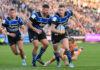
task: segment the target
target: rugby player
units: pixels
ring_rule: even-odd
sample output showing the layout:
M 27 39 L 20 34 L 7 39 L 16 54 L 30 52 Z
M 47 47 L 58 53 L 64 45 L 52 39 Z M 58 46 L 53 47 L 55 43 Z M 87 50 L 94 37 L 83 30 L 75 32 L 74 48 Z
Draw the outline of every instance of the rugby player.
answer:
M 48 40 L 46 39 L 46 35 L 43 29 L 43 27 L 47 24 L 49 24 L 50 20 L 49 9 L 49 5 L 45 4 L 42 6 L 42 11 L 40 12 L 36 12 L 33 14 L 32 15 L 29 19 L 29 21 L 27 25 L 28 25 L 29 29 L 28 30 L 30 42 L 32 42 L 34 47 L 32 54 L 33 60 L 32 58 L 32 63 L 33 67 L 36 67 L 36 60 L 42 64 L 43 65 L 44 65 L 43 61 L 41 59 L 42 54 L 44 53 L 47 48 L 49 44 Z M 42 46 L 38 55 L 37 56 L 37 52 L 39 47 L 39 42 L 41 42 L 43 46 Z
M 23 48 L 23 41 L 22 41 L 24 37 L 25 32 L 26 34 L 26 29 L 23 22 L 21 18 L 16 15 L 16 12 L 14 8 L 11 8 L 9 11 L 9 16 L 6 18 L 4 20 L 1 26 L 1 29 L 0 30 L 2 33 L 3 34 L 6 36 L 7 34 L 8 38 L 8 41 L 12 51 L 15 55 L 20 55 L 22 60 L 22 65 L 25 66 L 27 65 L 25 61 L 25 56 Z M 20 28 L 24 29 L 23 30 L 23 34 L 21 36 Z M 18 48 L 20 52 L 18 52 L 17 47 L 18 44 Z M 6 32 L 5 30 L 6 27 Z
M 69 41 L 69 47 L 71 51 L 72 60 L 77 60 L 80 53 L 82 52 L 83 48 L 81 46 L 78 50 L 78 47 L 76 43 L 75 43 L 73 38 L 70 38 Z M 65 49 L 62 45 L 59 52 L 60 59 L 61 58 L 64 62 L 67 67 L 69 64 L 66 60 L 68 59 L 65 53 Z M 54 57 L 45 63 L 44 66 L 48 66 L 46 65 L 53 63 L 51 62 L 55 61 L 55 55 Z
M 51 29 L 52 33 L 52 41 L 54 50 L 54 54 L 57 61 L 57 67 L 60 67 L 60 60 L 58 50 L 58 43 L 61 42 L 61 43 L 65 49 L 65 52 L 68 58 L 69 62 L 69 67 L 73 68 L 74 66 L 72 63 L 71 51 L 70 51 L 69 47 L 68 34 L 66 33 L 66 29 L 65 28 L 61 31 L 57 30 L 57 28 L 60 24 L 61 25 L 65 26 L 66 25 L 68 20 L 73 14 L 73 12 L 71 11 L 67 11 L 65 10 L 65 6 L 63 5 L 59 5 L 58 11 L 54 16 L 52 19 Z

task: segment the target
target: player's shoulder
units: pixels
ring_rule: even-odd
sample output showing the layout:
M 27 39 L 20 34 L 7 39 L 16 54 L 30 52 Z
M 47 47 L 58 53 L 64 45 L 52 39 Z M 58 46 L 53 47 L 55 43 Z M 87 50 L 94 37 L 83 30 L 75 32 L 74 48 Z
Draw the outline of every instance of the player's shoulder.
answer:
M 10 18 L 12 17 L 8 16 L 4 19 L 7 20 L 8 20 L 8 21 L 12 19 Z
M 31 16 L 33 19 L 36 18 L 39 13 L 40 12 L 34 12 Z
M 73 47 L 77 47 L 78 49 L 78 46 L 75 42 L 73 46 Z
M 17 15 L 16 18 L 16 20 L 21 20 L 20 16 Z
M 71 10 L 67 10 L 69 11 L 65 11 L 66 16 L 67 15 L 71 15 L 72 17 L 73 13 Z
M 78 44 L 74 43 L 75 46 Z
M 68 13 L 72 13 L 72 11 L 70 10 L 64 12 Z
M 35 15 L 39 15 L 37 16 L 42 17 L 40 10 L 39 12 L 35 12 Z
M 57 12 L 52 18 L 52 21 L 58 21 L 59 20 L 59 16 Z

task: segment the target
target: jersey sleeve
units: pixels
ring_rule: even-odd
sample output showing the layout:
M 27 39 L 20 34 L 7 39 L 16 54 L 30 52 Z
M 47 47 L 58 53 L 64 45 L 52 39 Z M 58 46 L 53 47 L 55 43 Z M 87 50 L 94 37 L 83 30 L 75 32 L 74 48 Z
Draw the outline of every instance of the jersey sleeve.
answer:
M 68 18 L 72 16 L 73 16 L 73 12 L 71 11 L 66 11 L 68 15 Z
M 21 18 L 18 18 L 18 23 L 19 21 L 20 26 L 24 25 L 24 23 Z
M 51 25 L 51 23 L 52 17 L 50 17 L 48 21 L 48 24 Z
M 6 23 L 8 23 L 7 20 L 8 19 L 4 19 L 2 23 L 3 28 L 4 27 L 8 27 L 8 24 Z
M 53 18 L 52 16 L 51 25 L 57 25 L 57 21 L 58 21 L 57 17 L 54 16 Z
M 32 14 L 32 15 L 29 19 L 29 21 L 33 23 L 33 25 L 36 21 L 36 13 Z

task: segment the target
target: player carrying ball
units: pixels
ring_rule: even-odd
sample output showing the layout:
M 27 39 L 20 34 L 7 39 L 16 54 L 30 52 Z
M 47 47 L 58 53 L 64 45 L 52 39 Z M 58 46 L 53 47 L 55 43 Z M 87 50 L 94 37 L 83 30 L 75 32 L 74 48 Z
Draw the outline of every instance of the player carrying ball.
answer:
M 69 62 L 69 67 L 73 68 L 74 66 L 72 63 L 71 50 L 70 52 L 69 45 L 68 36 L 64 27 L 62 27 L 66 25 L 69 18 L 73 15 L 72 11 L 67 11 L 65 10 L 65 6 L 63 5 L 59 5 L 59 7 L 58 11 L 54 16 L 52 19 L 51 29 L 52 33 L 52 41 L 54 50 L 54 54 L 57 61 L 57 67 L 60 67 L 60 61 L 58 49 L 58 43 L 61 42 L 61 43 L 65 49 L 65 52 L 68 58 Z

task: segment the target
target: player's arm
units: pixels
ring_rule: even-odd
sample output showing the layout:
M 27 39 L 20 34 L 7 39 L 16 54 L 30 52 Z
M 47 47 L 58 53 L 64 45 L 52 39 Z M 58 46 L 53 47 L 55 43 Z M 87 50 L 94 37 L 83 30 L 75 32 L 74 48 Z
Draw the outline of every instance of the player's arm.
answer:
M 61 32 L 55 28 L 57 24 L 57 19 L 58 18 L 54 17 L 52 19 L 51 27 L 51 31 L 58 34 L 62 34 L 66 32 L 63 31 Z
M 6 32 L 2 26 L 0 26 L 0 31 L 6 38 Z
M 51 33 L 51 26 L 48 24 L 44 26 L 43 29 L 46 34 L 46 35 L 50 35 Z
M 19 20 L 18 20 L 21 28 L 23 29 L 23 35 L 26 34 L 26 28 L 24 24 L 24 23 L 20 17 Z
M 25 25 L 21 25 L 23 26 L 21 27 L 23 30 L 23 34 L 26 34 L 26 29 Z
M 56 33 L 59 34 L 64 34 L 65 33 L 65 29 L 62 31 L 57 30 L 55 27 L 57 25 L 52 24 L 51 27 L 51 31 Z
M 79 17 L 77 12 L 74 11 L 73 15 L 76 19 L 76 24 L 79 24 L 77 25 L 82 26 L 81 22 L 79 20 L 80 17 Z
M 66 11 L 68 15 L 69 19 L 72 15 L 73 16 L 76 18 L 77 22 L 75 23 L 79 23 L 79 18 L 78 20 L 79 16 L 76 15 L 78 14 L 74 11 L 73 13 L 70 9 L 70 11 Z
M 79 13 L 75 12 L 74 11 L 73 15 L 76 19 L 76 23 L 81 27 L 82 31 L 86 34 L 85 28 L 83 26 L 79 20 L 80 17 L 77 15 Z M 80 31 L 81 31 L 81 30 L 80 29 Z
M 51 31 L 56 33 L 59 34 L 61 32 L 59 31 L 54 27 L 57 25 L 52 24 L 51 27 Z
M 2 23 L 1 25 L 0 23 L 0 31 L 6 38 L 6 34 L 7 34 L 5 30 L 6 27 L 8 27 L 6 19 L 4 19 Z
M 78 51 L 74 52 L 74 55 L 72 56 L 72 60 L 77 60 L 78 58 Z
M 38 33 L 39 32 L 40 32 L 37 28 L 33 27 L 31 22 L 28 21 L 27 24 L 27 26 L 33 30 L 34 31 Z
M 74 55 L 72 56 L 72 60 L 77 60 L 78 58 L 78 49 L 76 45 L 73 49 L 74 51 Z
M 32 24 L 36 23 L 33 21 L 36 21 L 36 15 L 34 13 L 29 19 L 27 22 L 27 26 L 33 30 L 34 31 L 38 33 L 42 33 L 40 32 L 42 31 L 36 28 L 32 25 Z
M 22 31 L 23 33 L 21 37 L 22 41 L 24 38 L 25 33 L 26 35 L 26 29 L 25 25 L 23 25 L 20 27 L 24 30 Z
M 21 36 L 22 41 L 24 38 L 25 33 L 26 35 L 26 28 L 24 24 L 24 23 L 20 17 L 18 20 L 18 21 L 20 25 L 21 30 L 22 28 L 22 32 L 23 34 Z

